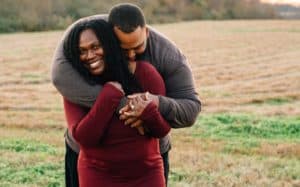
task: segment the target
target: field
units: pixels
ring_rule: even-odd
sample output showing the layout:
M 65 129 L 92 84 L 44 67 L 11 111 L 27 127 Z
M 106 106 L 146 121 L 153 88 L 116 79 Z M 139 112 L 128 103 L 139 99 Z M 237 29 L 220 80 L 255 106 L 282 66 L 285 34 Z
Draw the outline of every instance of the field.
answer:
M 195 126 L 185 129 L 176 129 L 172 131 L 173 146 L 170 155 L 171 169 L 169 186 L 196 186 L 300 186 L 300 27 L 300 21 L 200 21 L 153 26 L 165 34 L 175 42 L 187 56 L 194 75 L 196 87 L 203 104 L 202 111 Z M 63 34 L 62 30 L 53 32 L 5 34 L 0 35 L 0 146 L 0 186 L 64 186 L 64 135 L 65 123 L 61 97 L 51 83 L 50 74 L 52 55 L 56 45 Z

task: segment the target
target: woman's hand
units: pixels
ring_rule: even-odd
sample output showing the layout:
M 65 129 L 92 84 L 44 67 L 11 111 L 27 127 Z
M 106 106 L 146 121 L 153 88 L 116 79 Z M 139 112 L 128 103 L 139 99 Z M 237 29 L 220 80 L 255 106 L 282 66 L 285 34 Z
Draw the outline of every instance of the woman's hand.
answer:
M 123 90 L 122 86 L 119 82 L 115 82 L 111 81 L 106 83 L 106 84 L 110 84 L 120 91 L 124 94 L 125 94 L 124 90 Z

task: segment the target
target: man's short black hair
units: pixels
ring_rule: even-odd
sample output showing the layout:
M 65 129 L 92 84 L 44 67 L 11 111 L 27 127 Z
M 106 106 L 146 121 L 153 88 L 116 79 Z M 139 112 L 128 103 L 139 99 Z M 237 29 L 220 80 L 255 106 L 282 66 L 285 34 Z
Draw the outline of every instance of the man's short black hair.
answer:
M 114 26 L 115 26 L 121 30 L 122 32 L 129 33 L 133 32 L 138 26 L 144 27 L 146 24 L 145 18 L 141 8 L 133 4 L 127 3 L 122 3 L 116 5 L 111 8 L 109 15 L 109 22 Z

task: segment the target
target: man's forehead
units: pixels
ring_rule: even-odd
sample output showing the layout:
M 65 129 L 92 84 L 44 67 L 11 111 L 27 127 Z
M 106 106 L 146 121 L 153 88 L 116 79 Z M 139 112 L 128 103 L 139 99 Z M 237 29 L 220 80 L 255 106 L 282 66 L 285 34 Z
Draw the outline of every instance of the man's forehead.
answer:
M 144 39 L 144 29 L 140 27 L 139 27 L 134 31 L 130 33 L 127 33 L 123 32 L 119 29 L 115 27 L 114 30 L 118 38 L 121 43 L 121 45 L 127 45 L 132 46 L 140 44 Z

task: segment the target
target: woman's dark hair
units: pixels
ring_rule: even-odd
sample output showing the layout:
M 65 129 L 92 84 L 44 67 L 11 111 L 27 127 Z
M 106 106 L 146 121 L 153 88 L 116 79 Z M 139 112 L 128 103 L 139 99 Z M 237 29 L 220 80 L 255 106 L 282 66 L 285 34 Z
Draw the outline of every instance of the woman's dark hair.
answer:
M 131 94 L 136 91 L 140 91 L 140 87 L 133 74 L 129 72 L 128 66 L 128 62 L 125 57 L 120 47 L 119 41 L 117 39 L 110 24 L 103 20 L 91 20 L 87 22 L 78 23 L 75 27 L 73 27 L 70 31 L 67 38 L 64 42 L 64 54 L 73 67 L 83 76 L 86 81 L 93 85 L 96 84 L 102 84 L 108 81 L 116 81 L 120 83 L 126 95 Z M 83 62 L 81 62 L 80 57 L 79 43 L 80 35 L 83 31 L 88 29 L 93 30 L 98 39 L 102 45 L 104 53 L 104 58 L 105 68 L 102 74 L 97 76 L 90 73 L 88 69 L 85 67 Z

